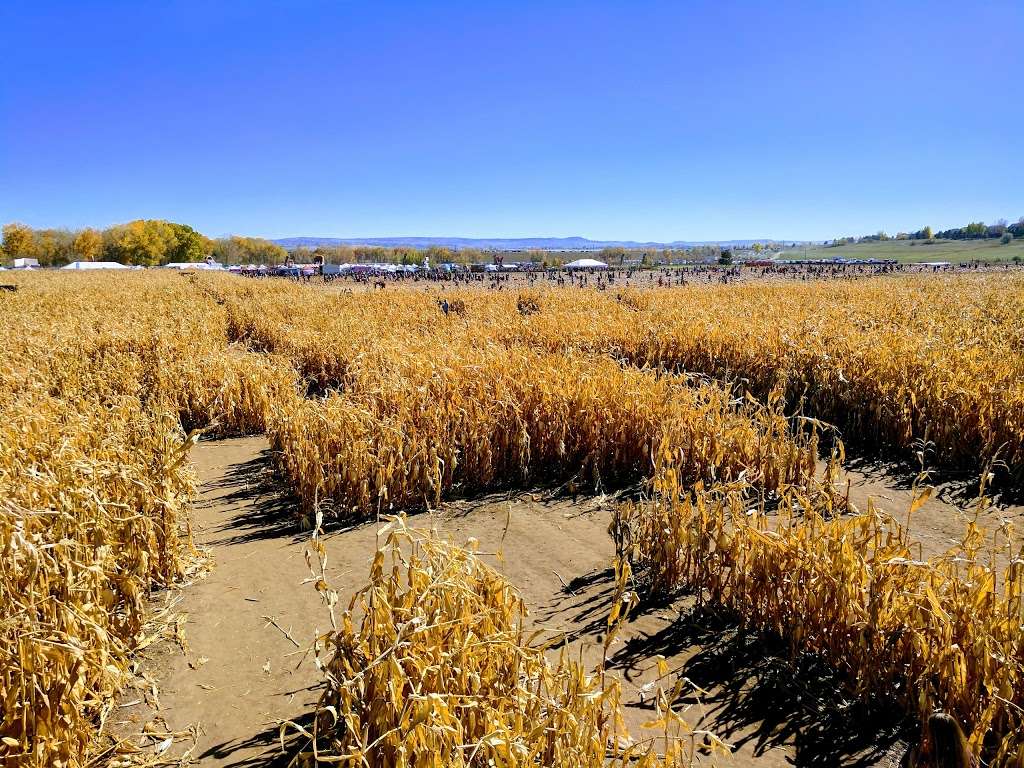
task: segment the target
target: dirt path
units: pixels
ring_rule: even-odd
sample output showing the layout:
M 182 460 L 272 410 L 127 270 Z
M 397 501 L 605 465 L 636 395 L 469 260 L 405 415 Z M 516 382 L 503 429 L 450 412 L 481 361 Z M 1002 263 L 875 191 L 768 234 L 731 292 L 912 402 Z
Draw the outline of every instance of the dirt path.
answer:
M 273 723 L 301 715 L 316 698 L 309 688 L 313 680 L 308 670 L 295 671 L 297 658 L 289 656 L 296 649 L 281 632 L 268 624 L 266 616 L 280 618 L 283 627 L 295 626 L 300 643 L 309 637 L 321 611 L 319 596 L 313 589 L 299 586 L 308 575 L 301 542 L 285 508 L 272 496 L 266 495 L 268 445 L 263 437 L 200 443 L 191 455 L 201 482 L 201 495 L 191 514 L 197 544 L 211 553 L 214 567 L 206 579 L 186 590 L 181 608 L 190 615 L 185 630 L 190 652 L 188 659 L 174 654 L 160 674 L 162 714 L 173 731 L 197 723 L 203 733 L 194 754 L 201 765 L 263 765 L 267 751 L 274 752 Z M 373 542 L 370 534 L 350 552 L 369 552 Z
M 187 656 L 166 647 L 152 663 L 160 688 L 160 714 L 173 731 L 198 723 L 202 734 L 191 756 L 201 766 L 263 766 L 278 763 L 278 722 L 308 714 L 317 696 L 318 673 L 281 630 L 268 623 L 270 617 L 305 649 L 328 620 L 317 591 L 303 581 L 309 576 L 304 555 L 308 537 L 294 527 L 290 504 L 280 497 L 264 437 L 201 442 L 191 454 L 203 486 L 192 516 L 197 543 L 211 552 L 215 565 L 206 579 L 185 590 L 180 609 L 190 614 L 185 630 L 190 649 Z M 651 702 L 639 689 L 655 675 L 655 653 L 664 656 L 673 670 L 708 691 L 690 699 L 689 722 L 716 731 L 737 749 L 724 765 L 778 768 L 789 765 L 873 765 L 893 742 L 892 720 L 852 727 L 847 717 L 832 717 L 833 702 L 818 702 L 813 691 L 798 690 L 763 645 L 737 635 L 734 628 L 712 617 L 695 614 L 688 600 L 647 608 L 632 621 L 613 649 L 613 662 L 624 682 L 632 726 L 651 717 Z M 610 501 L 549 499 L 535 493 L 452 504 L 443 514 L 418 516 L 417 526 L 436 525 L 460 540 L 474 535 L 486 552 L 497 548 L 507 525 L 503 562 L 496 564 L 523 593 L 535 622 L 572 633 L 589 661 L 595 661 L 614 586 L 610 566 L 614 552 L 608 532 Z M 368 524 L 327 535 L 328 578 L 347 604 L 348 595 L 363 583 L 374 547 L 376 525 Z M 936 497 L 916 517 L 931 552 L 943 549 L 958 526 L 956 505 Z M 853 474 L 851 496 L 860 505 L 873 495 L 890 511 L 904 510 L 912 492 L 879 475 Z
M 251 766 L 272 764 L 277 752 L 278 721 L 301 718 L 315 702 L 318 673 L 311 662 L 298 665 L 302 655 L 280 630 L 267 624 L 270 616 L 306 649 L 318 628 L 328 627 L 327 614 L 314 587 L 302 583 L 309 575 L 304 556 L 309 536 L 295 529 L 289 506 L 278 497 L 270 469 L 268 448 L 264 438 L 245 438 L 198 444 L 192 455 L 203 487 L 192 516 L 197 544 L 210 550 L 215 563 L 210 575 L 185 591 L 180 609 L 190 615 L 185 630 L 190 651 L 187 657 L 176 651 L 161 654 L 154 675 L 160 682 L 160 714 L 173 732 L 198 722 L 203 734 L 192 756 L 203 766 Z M 571 608 L 556 599 L 562 582 L 582 574 L 603 573 L 612 559 L 612 546 L 606 533 L 607 517 L 592 504 L 573 507 L 571 502 L 510 502 L 501 496 L 475 504 L 451 506 L 446 515 L 422 515 L 415 519 L 416 526 L 438 525 L 460 540 L 476 535 L 485 548 L 497 546 L 508 522 L 504 570 L 550 626 L 570 628 L 589 613 L 585 607 Z M 328 552 L 328 578 L 346 602 L 349 594 L 363 584 L 375 546 L 376 526 L 369 524 L 330 534 L 324 539 Z
M 1005 519 L 1011 521 L 1017 530 L 1014 539 L 1020 547 L 1024 512 L 1024 505 L 993 505 L 980 510 L 975 507 L 977 486 L 963 480 L 955 481 L 934 482 L 930 496 L 913 515 L 910 520 L 911 537 L 921 544 L 921 554 L 926 557 L 937 555 L 947 551 L 959 543 L 969 520 L 976 519 L 979 526 L 989 533 L 995 533 Z M 882 464 L 855 465 L 844 473 L 841 489 L 849 479 L 849 498 L 859 510 L 866 511 L 870 500 L 876 508 L 892 515 L 904 525 L 907 521 L 906 514 L 914 497 L 913 473 L 897 472 Z M 1005 558 L 998 558 L 998 562 L 1005 562 Z

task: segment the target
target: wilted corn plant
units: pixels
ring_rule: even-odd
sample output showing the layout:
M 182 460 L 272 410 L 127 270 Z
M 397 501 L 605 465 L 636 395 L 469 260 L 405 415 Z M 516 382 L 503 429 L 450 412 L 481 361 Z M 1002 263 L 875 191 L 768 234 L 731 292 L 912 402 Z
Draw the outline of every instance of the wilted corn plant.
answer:
M 668 459 L 678 464 L 680 483 L 752 482 L 760 499 L 774 489 L 799 508 L 827 510 L 834 501 L 812 483 L 815 438 L 790 431 L 779 407 L 731 402 L 729 386 L 764 399 L 777 389 L 787 404 L 840 423 L 847 438 L 904 448 L 920 438 L 932 441 L 938 462 L 968 464 L 997 451 L 1015 473 L 1024 463 L 1023 293 L 1019 278 L 898 279 L 873 282 L 613 292 L 451 292 L 449 304 L 462 310 L 444 316 L 429 291 L 397 290 L 383 296 L 313 291 L 282 283 L 253 283 L 224 276 L 28 274 L 11 277 L 22 289 L 0 298 L 0 416 L 3 420 L 3 548 L 0 600 L 6 642 L 0 654 L 0 694 L 5 704 L 0 755 L 7 766 L 79 765 L 88 760 L 88 744 L 135 642 L 146 591 L 174 579 L 182 567 L 185 499 L 191 484 L 184 465 L 185 428 L 209 428 L 221 434 L 269 429 L 289 478 L 311 510 L 327 497 L 341 514 L 429 502 L 460 491 L 572 477 L 596 484 L 639 479 Z M 735 569 L 714 559 L 734 546 L 730 506 L 709 489 L 690 501 L 711 511 L 667 515 L 679 537 L 693 515 L 705 522 L 693 536 L 708 555 L 684 560 L 678 572 L 701 567 L 701 581 L 734 590 Z M 994 684 L 1003 699 L 1020 702 L 1016 677 L 1003 690 L 997 672 L 974 673 L 981 652 L 965 642 L 968 686 Z M 1015 717 L 1011 708 L 991 715 L 994 733 L 1009 733 Z M 703 373 L 727 382 L 725 389 L 666 374 Z M 931 664 L 939 689 L 960 667 Z M 964 715 L 976 744 L 986 714 Z M 1002 646 L 989 659 L 1016 659 Z M 654 526 L 642 537 L 658 542 Z
M 283 355 L 316 391 L 368 392 L 445 350 L 472 349 L 485 342 L 585 359 L 605 357 L 639 368 L 703 374 L 742 388 L 763 400 L 776 388 L 784 394 L 786 407 L 842 427 L 844 440 L 907 455 L 921 439 L 934 446 L 933 464 L 979 468 L 997 453 L 1011 471 L 1001 481 L 1019 482 L 1024 468 L 1024 280 L 1017 275 L 963 275 L 950 277 L 898 277 L 846 282 L 681 287 L 668 291 L 561 291 L 541 288 L 523 292 L 452 291 L 445 295 L 467 307 L 461 315 L 444 316 L 428 291 L 395 289 L 384 295 L 299 291 L 296 287 L 231 294 L 227 300 L 231 336 L 256 350 Z
M 1009 482 L 1021 482 L 1024 465 L 1024 280 L 1017 274 L 901 277 L 856 281 L 682 287 L 667 291 L 579 292 L 568 300 L 544 299 L 544 305 L 558 308 L 520 319 L 509 306 L 489 313 L 494 320 L 491 329 L 479 331 L 511 343 L 528 343 L 552 352 L 571 350 L 613 355 L 634 365 L 700 373 L 742 384 L 761 399 L 780 385 L 791 410 L 801 406 L 805 412 L 842 427 L 846 441 L 908 454 L 918 439 L 928 439 L 934 447 L 933 463 L 981 469 L 997 452 L 1009 467 Z M 509 304 L 513 299 L 506 295 L 490 300 Z
M 996 766 L 1024 766 L 1024 619 L 1022 615 L 1024 552 L 1014 550 L 1009 522 L 995 534 L 990 547 L 975 522 L 970 522 L 959 545 L 940 557 L 922 561 L 906 526 L 872 506 L 863 514 L 837 515 L 833 495 L 786 488 L 768 511 L 763 496 L 744 482 L 687 488 L 669 461 L 656 474 L 654 498 L 648 503 L 621 505 L 614 524 L 622 554 L 646 570 L 651 589 L 665 591 L 685 587 L 697 590 L 701 599 L 734 612 L 743 625 L 789 639 L 792 651 L 818 653 L 845 675 L 852 691 L 859 696 L 879 696 L 898 700 L 924 724 L 935 709 L 950 713 L 966 726 L 972 751 Z M 925 500 L 927 491 L 920 489 L 909 515 Z M 977 511 L 987 502 L 980 498 Z
M 355 594 L 334 630 L 320 639 L 326 684 L 310 728 L 289 724 L 308 739 L 292 765 L 397 766 L 555 766 L 600 768 L 631 765 L 643 768 L 692 765 L 700 748 L 726 749 L 711 733 L 691 731 L 663 693 L 659 697 L 654 726 L 659 733 L 643 740 L 632 740 L 623 722 L 620 684 L 602 668 L 589 672 L 563 648 L 554 661 L 551 656 L 558 643 L 539 640 L 545 632 L 526 629 L 524 602 L 511 584 L 481 560 L 471 539 L 468 548 L 458 547 L 429 532 L 411 530 L 400 517 L 381 530 L 384 540 L 373 558 L 368 584 Z M 605 643 L 606 652 L 629 606 L 628 570 L 620 570 L 616 598 Z M 331 594 L 321 575 L 316 574 L 318 590 Z
M 22 289 L 0 301 L 0 319 L 7 332 L 0 341 L 0 697 L 0 763 L 7 768 L 88 765 L 104 747 L 96 738 L 119 690 L 131 680 L 131 653 L 144 637 L 147 598 L 153 589 L 173 583 L 185 573 L 191 553 L 185 510 L 195 482 L 186 457 L 191 443 L 181 424 L 226 432 L 264 429 L 271 401 L 294 394 L 296 377 L 289 369 L 241 350 L 227 349 L 226 313 L 212 298 L 174 277 L 30 275 L 18 277 Z
M 724 388 L 622 366 L 609 359 L 550 354 L 521 348 L 481 343 L 434 349 L 430 355 L 395 356 L 395 368 L 356 372 L 361 362 L 351 366 L 348 390 L 319 399 L 286 401 L 272 421 L 269 434 L 285 472 L 310 516 L 319 505 L 330 504 L 338 516 L 364 516 L 374 511 L 435 504 L 452 493 L 563 480 L 574 476 L 595 488 L 636 481 L 650 474 L 653 453 L 667 451 L 683 463 L 692 478 L 736 478 L 742 475 L 772 492 L 780 483 L 807 484 L 814 474 L 818 438 L 811 432 L 795 432 L 777 407 L 733 400 Z
M 137 400 L 111 407 L 36 398 L 19 402 L 0 424 L 0 613 L 0 698 L 4 703 L 0 734 L 0 758 L 6 766 L 80 766 L 88 753 L 95 726 L 109 713 L 110 698 L 128 679 L 128 653 L 141 636 L 147 594 L 154 584 L 168 584 L 182 574 L 187 544 L 180 529 L 182 509 L 193 483 L 185 461 L 187 449 L 172 418 L 140 420 Z

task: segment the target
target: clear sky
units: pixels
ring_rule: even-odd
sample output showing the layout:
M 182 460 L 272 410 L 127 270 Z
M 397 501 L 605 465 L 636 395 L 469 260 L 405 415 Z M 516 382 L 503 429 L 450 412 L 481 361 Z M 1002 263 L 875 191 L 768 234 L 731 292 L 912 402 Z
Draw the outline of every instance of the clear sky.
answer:
M 206 234 L 294 235 L 585 236 L 597 239 L 706 240 L 765 237 L 812 239 L 1024 216 L 1023 2 L 857 2 L 837 0 L 806 2 L 599 2 L 379 2 L 223 0 L 184 2 L 3 0 L 0 4 L 0 220 L 43 226 L 102 226 L 145 216 L 189 223 Z

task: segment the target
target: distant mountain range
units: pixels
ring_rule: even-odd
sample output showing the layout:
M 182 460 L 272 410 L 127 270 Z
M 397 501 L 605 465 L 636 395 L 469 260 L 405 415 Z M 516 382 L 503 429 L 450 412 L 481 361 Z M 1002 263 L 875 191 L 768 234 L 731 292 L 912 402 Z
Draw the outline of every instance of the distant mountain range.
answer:
M 532 237 L 522 238 L 407 237 L 344 238 L 324 237 L 289 237 L 272 241 L 288 249 L 303 247 L 314 248 L 318 246 L 359 245 L 387 247 L 406 247 L 425 249 L 436 246 L 456 250 L 470 248 L 482 250 L 517 251 L 534 249 L 549 251 L 597 251 L 607 247 L 621 247 L 629 249 L 650 248 L 685 248 L 706 245 L 718 245 L 734 247 L 747 247 L 757 243 L 782 242 L 766 239 L 709 241 L 640 242 L 636 241 L 600 241 L 579 237 L 549 238 Z

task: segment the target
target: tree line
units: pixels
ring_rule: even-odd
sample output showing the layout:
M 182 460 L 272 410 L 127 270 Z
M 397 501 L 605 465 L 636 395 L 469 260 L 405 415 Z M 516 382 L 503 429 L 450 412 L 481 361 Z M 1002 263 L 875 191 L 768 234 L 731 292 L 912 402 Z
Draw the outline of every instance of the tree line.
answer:
M 531 250 L 516 252 L 486 251 L 474 248 L 452 249 L 438 245 L 423 249 L 406 246 L 390 247 L 346 244 L 296 248 L 289 253 L 281 246 L 266 239 L 238 236 L 210 239 L 187 225 L 160 219 L 140 219 L 103 229 L 37 229 L 21 223 L 3 225 L 0 251 L 6 259 L 35 258 L 43 267 L 58 267 L 74 261 L 112 261 L 128 265 L 155 266 L 181 262 L 200 262 L 209 257 L 220 264 L 282 264 L 289 259 L 300 264 L 394 263 L 409 265 L 422 263 L 426 257 L 433 266 L 444 263 L 471 264 L 497 262 L 529 262 L 552 267 L 581 257 L 581 252 Z M 593 255 L 612 265 L 669 263 L 678 260 L 714 261 L 720 257 L 720 248 L 714 245 L 674 249 L 608 247 Z
M 286 260 L 287 252 L 280 246 L 266 239 L 234 236 L 216 239 L 208 238 L 187 225 L 158 219 L 141 219 L 100 230 L 91 228 L 77 229 L 36 229 L 24 224 L 10 223 L 2 227 L 2 251 L 6 258 L 34 258 L 43 266 L 60 266 L 75 261 L 113 261 L 128 265 L 156 266 L 178 262 L 198 262 L 210 257 L 221 263 L 280 263 Z
M 187 225 L 159 219 L 141 219 L 103 229 L 37 229 L 21 223 L 10 223 L 3 226 L 0 250 L 7 259 L 34 258 L 44 267 L 61 266 L 74 261 L 113 261 L 129 265 L 156 266 L 180 262 L 198 262 L 210 257 L 220 264 L 282 264 L 290 258 L 296 263 L 387 263 L 420 264 L 427 256 L 433 264 L 454 262 L 467 264 L 490 259 L 490 255 L 475 249 L 452 250 L 436 246 L 422 251 L 409 247 L 339 246 L 299 247 L 290 253 L 274 242 L 260 238 L 237 236 L 214 239 L 208 238 Z M 542 251 L 527 256 L 540 262 L 545 257 Z
M 1024 237 L 1024 216 L 1012 225 L 1002 218 L 993 224 L 986 224 L 982 222 L 973 222 L 961 227 L 934 232 L 929 225 L 914 232 L 900 232 L 895 235 L 890 235 L 883 231 L 870 235 L 859 237 L 847 237 L 834 239 L 831 244 L 837 246 L 858 243 L 897 240 L 918 240 L 931 241 L 937 239 L 952 240 L 999 239 L 1006 244 L 1016 238 Z
M 941 239 L 961 240 L 966 239 L 1005 238 L 1006 235 L 1010 235 L 1010 239 L 1024 236 L 1024 217 L 1022 217 L 1014 224 L 1009 224 L 1004 218 L 993 224 L 986 225 L 982 222 L 973 222 L 963 227 L 941 231 L 934 236 Z

